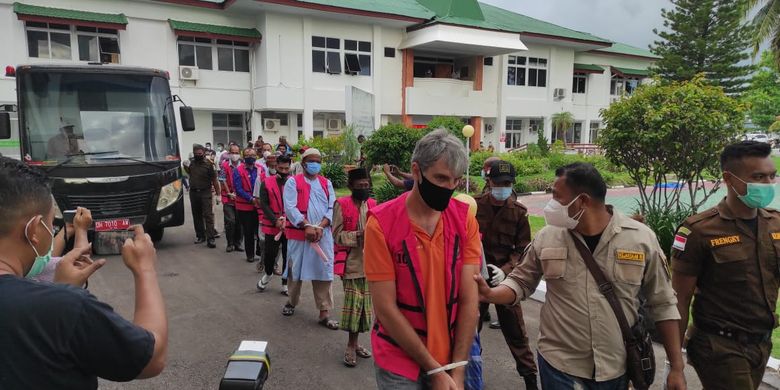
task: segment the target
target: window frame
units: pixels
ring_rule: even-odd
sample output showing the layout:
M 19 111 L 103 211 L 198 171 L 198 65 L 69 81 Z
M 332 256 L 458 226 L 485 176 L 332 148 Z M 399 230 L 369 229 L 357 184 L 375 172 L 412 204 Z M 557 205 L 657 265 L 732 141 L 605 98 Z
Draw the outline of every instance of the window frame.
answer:
M 346 74 L 364 76 L 371 76 L 371 68 L 372 50 L 373 44 L 369 41 L 363 41 L 351 39 L 344 39 L 343 51 L 344 57 L 344 73 Z M 348 56 L 355 56 L 357 61 L 358 67 L 357 71 L 350 69 L 349 64 Z M 348 43 L 355 43 L 355 49 L 348 49 Z M 368 45 L 368 50 L 362 50 L 361 46 L 364 44 Z M 368 64 L 366 68 L 364 62 L 367 58 Z
M 54 60 L 74 60 L 73 51 L 73 25 L 62 23 L 36 22 L 31 22 L 27 21 L 24 26 L 25 30 L 25 38 L 27 46 L 27 58 L 34 58 Z M 47 56 L 30 56 L 30 40 L 29 31 L 46 33 L 47 51 Z M 68 58 L 52 57 L 52 33 L 64 35 L 68 35 L 68 48 L 69 54 Z M 37 26 L 30 26 L 30 23 L 40 23 L 45 24 L 45 27 Z M 52 28 L 51 25 L 56 25 L 67 26 L 67 29 L 56 28 Z
M 115 29 L 109 29 L 97 28 L 86 26 L 74 26 L 74 33 L 76 37 L 77 51 L 79 56 L 78 60 L 85 62 L 98 62 L 112 64 L 121 64 L 121 49 L 119 35 L 119 30 Z M 80 56 L 81 43 L 79 40 L 79 36 L 96 37 L 98 56 L 96 60 L 92 59 L 82 60 Z M 118 51 L 117 53 L 104 52 L 99 38 L 107 38 L 114 39 L 117 45 Z M 101 57 L 104 54 L 117 54 L 119 58 L 119 62 L 103 62 Z M 84 28 L 94 28 L 96 31 L 87 31 L 79 30 L 79 27 Z M 115 32 L 102 32 L 99 30 L 112 30 Z
M 512 86 L 526 86 L 527 80 L 527 57 L 523 56 L 515 56 L 509 55 L 507 62 L 507 85 Z M 514 83 L 510 83 L 510 74 L 514 74 Z M 523 63 L 523 64 L 518 63 L 521 58 Z M 519 75 L 522 75 L 522 81 L 518 80 L 520 79 Z
M 209 39 L 209 43 L 196 41 L 199 39 L 205 39 L 196 37 L 182 35 L 177 37 L 177 50 L 179 66 L 194 66 L 201 70 L 214 70 L 215 43 L 213 39 Z M 198 52 L 197 47 L 208 47 L 210 55 L 210 68 L 201 67 L 198 60 Z M 193 51 L 194 65 L 184 64 L 181 63 L 181 46 L 193 46 Z
M 549 69 L 548 65 L 549 61 L 545 58 L 537 57 L 527 57 L 526 67 L 528 73 L 526 79 L 526 85 L 530 87 L 535 87 L 546 88 L 547 86 L 548 69 Z M 535 75 L 533 84 L 531 81 L 533 73 Z M 538 77 L 542 72 L 545 77 Z
M 312 35 L 311 38 L 312 66 L 312 72 L 314 73 L 337 74 L 346 73 L 346 67 L 342 68 L 342 61 L 344 61 L 342 54 L 342 40 L 343 39 L 317 35 Z M 323 57 L 323 67 L 321 70 L 315 69 L 314 59 L 315 57 L 315 53 L 320 53 Z M 333 54 L 338 54 L 338 60 L 334 66 L 338 66 L 338 71 L 331 68 L 331 60 Z M 323 39 L 323 46 L 315 46 L 315 39 Z
M 226 139 L 222 143 L 226 145 L 232 140 L 235 141 L 241 145 L 246 133 L 245 124 L 245 117 L 244 113 L 230 112 L 220 112 L 214 111 L 212 114 L 212 138 L 214 144 L 218 143 L 222 140 L 216 136 L 217 132 L 224 132 Z M 215 125 L 215 117 L 218 116 L 224 116 L 225 124 L 224 126 L 219 125 Z M 231 121 L 239 118 L 242 126 L 235 126 L 231 125 Z M 235 139 L 231 139 L 231 133 L 240 136 Z
M 524 118 L 507 118 L 506 123 L 504 127 L 505 137 L 504 147 L 509 150 L 510 149 L 514 149 L 522 145 L 523 135 L 523 128 Z
M 250 47 L 249 44 L 232 40 L 222 39 L 212 40 L 215 47 L 217 62 L 216 71 L 225 71 L 249 73 L 251 69 Z M 221 69 L 220 66 L 219 50 L 221 49 L 231 51 L 231 69 Z M 236 64 L 237 64 L 236 56 L 238 51 L 245 51 L 247 55 L 247 70 L 237 70 Z M 220 43 L 220 41 L 230 42 L 230 44 L 224 43 Z
M 588 80 L 588 75 L 584 73 L 574 73 L 573 78 L 572 94 L 587 94 Z M 577 82 L 581 80 L 581 85 Z M 580 89 L 581 86 L 581 91 Z

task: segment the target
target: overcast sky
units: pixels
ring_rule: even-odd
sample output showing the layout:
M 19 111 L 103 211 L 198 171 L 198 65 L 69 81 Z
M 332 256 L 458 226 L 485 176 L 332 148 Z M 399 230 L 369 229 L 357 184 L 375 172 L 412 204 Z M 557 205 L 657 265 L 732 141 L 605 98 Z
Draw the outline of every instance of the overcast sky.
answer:
M 671 9 L 673 4 L 668 0 L 546 0 L 542 1 L 534 0 L 480 0 L 487 3 L 538 19 L 576 30 L 590 33 L 594 35 L 645 49 L 658 37 L 652 32 L 653 28 L 661 28 L 663 21 L 661 14 L 661 8 Z

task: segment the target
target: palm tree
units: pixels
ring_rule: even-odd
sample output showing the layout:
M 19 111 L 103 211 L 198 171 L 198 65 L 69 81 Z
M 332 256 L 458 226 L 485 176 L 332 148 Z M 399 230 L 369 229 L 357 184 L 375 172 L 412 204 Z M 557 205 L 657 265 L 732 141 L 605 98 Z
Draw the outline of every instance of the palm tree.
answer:
M 574 125 L 575 120 L 573 114 L 569 112 L 562 112 L 554 114 L 551 116 L 553 130 L 555 131 L 556 136 L 556 140 L 562 140 L 565 147 L 566 143 L 565 136 L 565 132 Z
M 753 23 L 755 27 L 752 44 L 754 57 L 757 54 L 762 43 L 771 38 L 770 47 L 774 52 L 776 62 L 780 63 L 780 0 L 746 0 L 746 13 L 750 13 L 754 9 L 759 8 L 753 19 Z

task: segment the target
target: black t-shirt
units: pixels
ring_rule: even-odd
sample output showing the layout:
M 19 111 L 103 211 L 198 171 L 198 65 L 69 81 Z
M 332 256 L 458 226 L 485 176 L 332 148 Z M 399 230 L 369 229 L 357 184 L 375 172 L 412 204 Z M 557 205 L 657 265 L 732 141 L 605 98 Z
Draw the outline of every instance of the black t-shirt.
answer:
M 129 381 L 136 378 L 152 358 L 155 341 L 153 335 L 119 316 L 110 306 L 99 301 L 86 290 L 46 283 L 38 283 L 11 275 L 0 275 L 0 389 L 97 389 L 97 377 L 115 381 Z
M 591 252 L 593 254 L 599 242 L 602 235 L 602 233 L 599 234 L 594 236 L 588 236 L 584 235 L 582 236 L 586 244 L 586 245 Z

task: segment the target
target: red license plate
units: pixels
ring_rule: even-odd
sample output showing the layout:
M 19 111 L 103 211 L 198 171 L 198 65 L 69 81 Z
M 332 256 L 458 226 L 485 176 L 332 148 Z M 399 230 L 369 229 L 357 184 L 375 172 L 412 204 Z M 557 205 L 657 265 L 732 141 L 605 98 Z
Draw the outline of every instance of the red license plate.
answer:
M 130 226 L 130 219 L 116 219 L 115 220 L 111 220 L 95 221 L 95 231 L 101 232 L 123 230 L 127 230 Z

